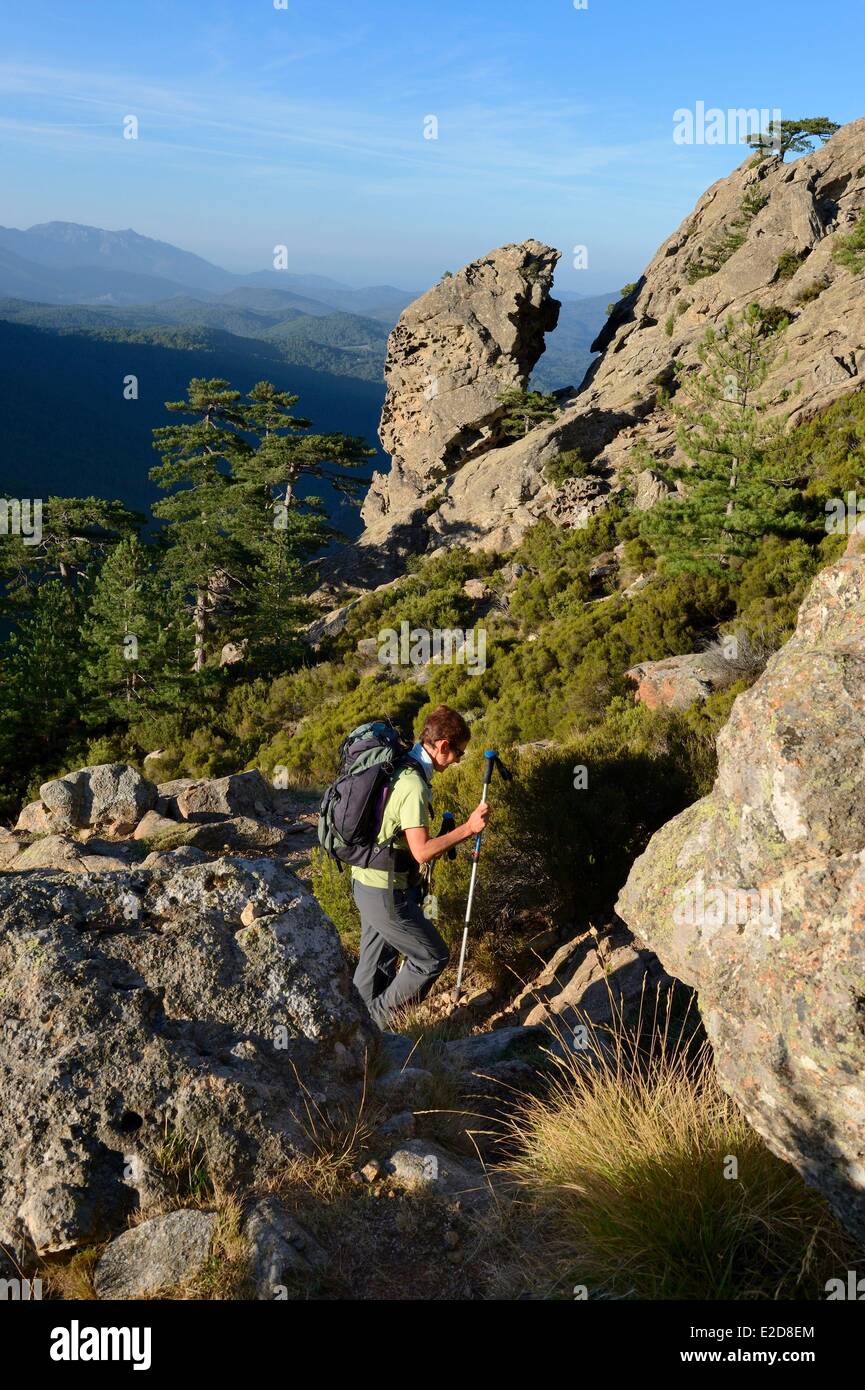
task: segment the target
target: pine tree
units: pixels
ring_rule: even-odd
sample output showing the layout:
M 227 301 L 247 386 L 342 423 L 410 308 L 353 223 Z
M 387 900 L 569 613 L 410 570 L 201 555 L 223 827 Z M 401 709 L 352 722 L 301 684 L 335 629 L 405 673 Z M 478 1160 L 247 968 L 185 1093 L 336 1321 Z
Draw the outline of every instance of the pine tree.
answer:
M 144 710 L 170 710 L 182 706 L 185 682 L 184 658 L 188 653 L 189 636 L 182 604 L 173 596 L 154 566 L 154 554 L 133 537 L 118 545 L 105 562 L 94 586 L 81 629 L 84 654 L 82 678 L 88 724 L 100 724 L 116 718 L 129 724 Z
M 79 681 L 81 657 L 78 635 L 81 605 L 77 594 L 58 580 L 43 583 L 33 596 L 30 610 L 4 645 L 0 673 L 0 708 L 4 713 L 0 726 L 0 798 L 8 814 L 19 803 L 34 773 L 51 774 L 81 726 Z
M 243 407 L 245 429 L 256 439 L 253 453 L 241 462 L 237 471 L 238 480 L 260 493 L 267 507 L 277 516 L 299 506 L 295 488 L 301 477 L 324 479 L 336 491 L 350 498 L 358 496 L 368 480 L 352 472 L 376 453 L 362 438 L 335 433 L 309 434 L 310 421 L 290 414 L 299 397 L 279 390 L 270 382 L 261 381 L 249 392 Z M 307 543 L 312 550 L 336 533 L 327 523 L 326 514 L 317 499 L 306 497 L 303 501 L 304 512 L 318 519 L 321 527 L 309 529 Z
M 515 388 L 511 388 L 499 394 L 498 400 L 506 408 L 500 422 L 503 434 L 510 439 L 522 437 L 538 424 L 554 419 L 559 412 L 559 407 L 554 396 L 546 395 L 536 391 L 526 391 Z
M 664 499 L 643 516 L 640 535 L 660 554 L 669 572 L 721 573 L 755 552 L 766 533 L 787 534 L 800 528 L 791 489 L 796 480 L 777 476 L 784 421 L 767 416 L 767 403 L 760 394 L 776 353 L 774 334 L 768 334 L 760 308 L 753 304 L 737 322 L 730 316 L 722 330 L 709 329 L 699 350 L 702 368 L 686 375 L 679 373 L 683 400 L 673 402 L 679 444 L 691 466 L 654 465 L 667 481 L 678 484 L 685 495 Z
M 761 159 L 777 149 L 782 161 L 788 153 L 806 153 L 812 150 L 817 139 L 824 144 L 841 126 L 825 117 L 796 120 L 769 121 L 767 131 L 748 135 L 745 142 L 755 147 Z
M 106 554 L 125 537 L 136 534 L 144 523 L 144 517 L 127 509 L 120 501 L 91 498 L 48 497 L 42 504 L 39 535 L 28 540 L 16 535 L 3 536 L 0 548 L 0 579 L 3 583 L 3 606 L 7 612 L 26 611 L 39 584 L 58 579 L 67 587 L 74 587 L 84 579 L 93 575 Z
M 192 416 L 194 420 L 154 430 L 154 447 L 161 452 L 162 464 L 151 471 L 151 478 L 172 493 L 154 506 L 154 514 L 167 523 L 164 534 L 166 573 L 191 606 L 194 635 L 193 670 L 202 670 L 210 647 L 219 643 L 220 631 L 232 609 L 232 598 L 241 590 L 252 559 L 241 538 L 245 530 L 245 489 L 237 487 L 236 470 L 254 451 L 242 432 L 246 423 L 239 394 L 224 379 L 192 379 L 186 401 L 166 403 L 168 410 Z
M 168 408 L 193 415 L 194 422 L 155 430 L 155 446 L 162 451 L 163 464 L 150 475 L 162 486 L 178 489 L 153 509 L 166 523 L 166 571 L 191 596 L 195 637 L 194 670 L 201 671 L 209 654 L 226 636 L 250 642 L 250 662 L 270 669 L 290 663 L 298 653 L 295 632 L 303 612 L 301 600 L 310 578 L 301 564 L 336 534 L 319 497 L 298 497 L 297 484 L 302 477 L 320 478 L 345 495 L 354 496 L 366 482 L 352 471 L 375 453 L 360 437 L 308 433 L 310 422 L 291 413 L 299 398 L 262 380 L 244 398 L 223 379 L 191 381 L 187 401 L 170 404 Z

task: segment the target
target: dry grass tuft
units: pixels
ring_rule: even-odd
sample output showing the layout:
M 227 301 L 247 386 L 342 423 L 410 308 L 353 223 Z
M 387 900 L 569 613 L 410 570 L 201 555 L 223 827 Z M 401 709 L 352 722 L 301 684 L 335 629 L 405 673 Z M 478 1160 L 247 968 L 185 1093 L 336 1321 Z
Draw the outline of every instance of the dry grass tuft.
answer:
M 609 1029 L 586 1024 L 589 1046 L 577 1053 L 565 1045 L 548 1095 L 527 1099 L 508 1120 L 515 1151 L 506 1168 L 522 1209 L 524 1247 L 517 1259 L 526 1278 L 545 1285 L 549 1296 L 571 1296 L 575 1286 L 585 1286 L 590 1297 L 658 1299 L 763 1299 L 824 1297 L 824 1280 L 848 1266 L 851 1245 L 822 1200 L 791 1167 L 774 1156 L 718 1083 L 709 1046 L 685 1026 L 671 1028 L 669 1006 L 656 1003 L 652 1018 L 641 1017 L 635 1030 L 627 1030 L 619 1017 Z

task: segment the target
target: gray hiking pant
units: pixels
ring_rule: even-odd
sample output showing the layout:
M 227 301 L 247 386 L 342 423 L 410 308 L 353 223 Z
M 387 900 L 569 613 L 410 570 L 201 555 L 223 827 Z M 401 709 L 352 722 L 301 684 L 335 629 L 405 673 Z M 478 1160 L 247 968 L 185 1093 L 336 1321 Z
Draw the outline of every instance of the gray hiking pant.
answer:
M 390 1014 L 402 1005 L 424 999 L 448 963 L 448 947 L 430 921 L 425 918 L 413 890 L 390 890 L 370 887 L 353 880 L 352 892 L 361 917 L 362 929 L 359 959 L 353 980 L 374 1021 L 384 1030 Z M 405 959 L 397 973 L 397 963 L 401 954 Z

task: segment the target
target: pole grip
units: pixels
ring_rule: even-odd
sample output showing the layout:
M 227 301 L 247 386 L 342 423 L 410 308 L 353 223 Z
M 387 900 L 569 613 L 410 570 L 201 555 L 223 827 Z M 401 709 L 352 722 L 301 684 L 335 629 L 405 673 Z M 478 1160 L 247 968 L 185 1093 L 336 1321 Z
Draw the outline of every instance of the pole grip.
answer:
M 496 762 L 497 754 L 495 750 L 486 750 L 484 756 L 485 760 L 485 764 L 482 793 L 482 802 L 487 800 L 486 794 L 490 784 Z

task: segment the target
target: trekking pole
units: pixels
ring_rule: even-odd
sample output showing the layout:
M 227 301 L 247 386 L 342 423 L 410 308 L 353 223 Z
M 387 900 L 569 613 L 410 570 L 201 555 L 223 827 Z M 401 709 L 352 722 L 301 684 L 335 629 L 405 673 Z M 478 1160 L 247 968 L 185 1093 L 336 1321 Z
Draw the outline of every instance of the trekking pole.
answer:
M 460 996 L 466 953 L 469 928 L 477 875 L 483 832 L 479 832 L 475 838 L 472 854 L 472 867 L 456 984 L 453 993 L 453 1001 L 457 1004 Z M 495 766 L 498 765 L 500 773 L 507 781 L 511 780 L 511 775 L 503 765 L 495 750 L 485 750 L 485 766 L 481 797 L 481 804 L 487 804 L 490 784 Z

